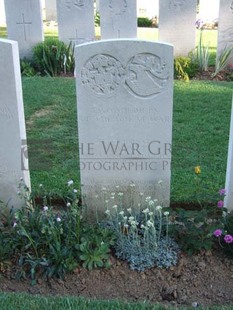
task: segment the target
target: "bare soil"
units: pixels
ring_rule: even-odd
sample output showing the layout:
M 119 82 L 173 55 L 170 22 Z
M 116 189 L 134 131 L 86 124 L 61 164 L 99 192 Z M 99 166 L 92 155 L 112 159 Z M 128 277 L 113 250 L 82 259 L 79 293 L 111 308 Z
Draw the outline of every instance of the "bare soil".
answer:
M 216 250 L 213 252 L 204 252 L 200 254 L 189 256 L 183 253 L 180 254 L 179 262 L 177 266 L 166 269 L 153 268 L 144 272 L 131 271 L 127 263 L 120 261 L 113 257 L 111 258 L 112 266 L 110 269 L 97 269 L 90 271 L 83 269 L 78 269 L 72 274 L 67 275 L 64 280 L 57 279 L 53 279 L 49 281 L 38 279 L 37 284 L 32 286 L 29 279 L 19 281 L 13 278 L 11 272 L 2 272 L 0 280 L 0 291 L 9 292 L 23 292 L 40 295 L 79 296 L 106 300 L 113 299 L 132 301 L 147 301 L 153 303 L 160 303 L 165 305 L 180 306 L 188 306 L 197 305 L 201 306 L 222 305 L 233 305 L 233 296 L 232 292 L 233 284 L 233 261 L 224 256 L 220 250 Z

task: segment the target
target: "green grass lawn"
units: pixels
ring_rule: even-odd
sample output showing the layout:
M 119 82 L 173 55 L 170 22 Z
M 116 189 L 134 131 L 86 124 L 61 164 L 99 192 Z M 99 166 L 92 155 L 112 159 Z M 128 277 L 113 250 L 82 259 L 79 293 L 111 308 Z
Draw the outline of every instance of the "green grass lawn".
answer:
M 3 310 L 66 310 L 131 310 L 171 310 L 176 308 L 168 306 L 156 305 L 152 305 L 146 302 L 140 303 L 128 303 L 120 301 L 103 301 L 91 300 L 82 298 L 68 297 L 51 297 L 31 296 L 27 294 L 4 293 L 0 293 L 0 309 Z M 198 309 L 213 310 L 229 310 L 233 308 L 230 305 L 229 307 L 223 306 L 221 307 L 213 306 L 211 307 L 198 307 Z M 194 308 L 190 306 L 191 307 L 180 307 L 180 310 L 191 310 Z
M 194 167 L 200 165 L 202 169 L 201 177 L 204 185 L 203 190 L 204 195 L 202 200 L 207 201 L 220 187 L 224 188 L 230 118 L 231 101 L 233 82 L 214 82 L 192 81 L 188 83 L 175 80 L 174 95 L 173 143 L 171 202 L 183 202 L 198 201 L 194 194 L 195 184 Z M 75 79 L 71 78 L 23 78 L 23 86 L 25 110 L 32 184 L 35 191 L 41 183 L 51 192 L 65 194 L 67 181 L 72 178 L 79 187 L 78 148 L 78 135 L 76 113 Z

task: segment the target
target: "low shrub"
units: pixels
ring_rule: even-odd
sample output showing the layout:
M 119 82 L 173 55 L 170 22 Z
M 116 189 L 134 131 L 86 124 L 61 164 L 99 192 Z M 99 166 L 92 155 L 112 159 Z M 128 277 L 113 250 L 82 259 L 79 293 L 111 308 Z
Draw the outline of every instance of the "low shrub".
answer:
M 198 71 L 198 64 L 195 62 L 189 57 L 179 56 L 181 57 L 176 57 L 174 60 L 174 78 L 181 80 L 188 81 L 189 81 L 189 79 L 194 77 Z
M 41 75 L 45 75 L 53 77 L 58 76 L 62 74 L 72 74 L 73 76 L 75 64 L 74 55 L 74 47 L 71 42 L 68 46 L 63 42 L 59 41 L 56 39 L 49 39 L 41 43 L 37 44 L 33 49 L 33 62 L 36 69 Z
M 106 210 L 107 220 L 102 225 L 110 229 L 114 232 L 116 240 L 113 246 L 115 253 L 117 257 L 128 262 L 131 269 L 141 271 L 156 266 L 162 268 L 166 268 L 177 264 L 179 248 L 178 244 L 168 236 L 169 216 L 169 211 L 163 210 L 161 206 L 157 205 L 155 200 L 151 199 L 151 197 L 146 197 L 144 201 L 145 206 L 140 206 L 141 210 L 137 212 L 131 208 L 125 209 L 120 205 L 114 205 Z M 114 201 L 113 195 L 110 200 L 110 201 Z
M 137 26 L 140 27 L 152 27 L 152 20 L 148 19 L 150 18 L 144 17 L 138 17 L 137 20 Z
M 42 274 L 48 279 L 54 276 L 63 278 L 67 272 L 70 272 L 79 266 L 90 268 L 108 266 L 108 262 L 110 250 L 110 246 L 113 242 L 112 233 L 105 228 L 102 228 L 95 225 L 90 229 L 85 219 L 83 209 L 79 207 L 78 203 L 77 190 L 73 187 L 73 183 L 69 180 L 69 188 L 66 200 L 66 208 L 57 210 L 47 204 L 46 197 L 43 196 L 44 206 L 34 206 L 28 189 L 22 181 L 19 186 L 19 195 L 25 198 L 25 204 L 21 209 L 13 210 L 1 209 L 0 242 L 0 262 L 3 263 L 7 260 L 12 260 L 17 266 L 16 278 L 20 278 L 29 275 L 35 284 L 38 274 Z M 41 192 L 43 192 L 43 187 L 41 184 Z

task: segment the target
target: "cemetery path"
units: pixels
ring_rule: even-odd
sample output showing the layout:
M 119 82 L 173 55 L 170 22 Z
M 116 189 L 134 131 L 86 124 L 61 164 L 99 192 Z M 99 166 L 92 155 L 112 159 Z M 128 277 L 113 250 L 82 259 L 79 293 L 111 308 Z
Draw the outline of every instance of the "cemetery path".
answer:
M 0 290 L 10 292 L 26 292 L 31 294 L 48 295 L 62 295 L 83 296 L 88 298 L 107 299 L 118 299 L 130 301 L 147 301 L 153 303 L 161 303 L 167 305 L 177 306 L 216 305 L 229 305 L 233 304 L 233 296 L 232 292 L 233 282 L 233 261 L 223 256 L 220 251 L 214 252 L 206 252 L 201 254 L 189 256 L 182 254 L 176 267 L 172 267 L 166 270 L 155 268 L 142 272 L 132 271 L 125 262 L 118 261 L 113 257 L 111 258 L 112 266 L 110 269 L 101 269 L 89 271 L 84 269 L 77 269 L 73 274 L 67 275 L 64 280 L 53 279 L 49 282 L 44 282 L 40 278 L 35 286 L 31 286 L 29 280 L 18 281 L 11 278 L 10 273 L 5 272 L 1 278 L 0 285 Z

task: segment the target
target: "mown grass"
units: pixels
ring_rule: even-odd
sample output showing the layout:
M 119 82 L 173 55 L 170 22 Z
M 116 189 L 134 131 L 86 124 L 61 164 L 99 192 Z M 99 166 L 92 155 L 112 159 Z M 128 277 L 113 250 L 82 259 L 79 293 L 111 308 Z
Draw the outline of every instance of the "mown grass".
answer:
M 194 196 L 194 189 L 196 185 L 194 175 L 194 167 L 200 165 L 202 169 L 203 189 L 203 201 L 208 200 L 220 187 L 224 188 L 230 118 L 231 101 L 233 82 L 215 82 L 191 81 L 187 83 L 175 80 L 174 95 L 173 140 L 172 175 L 171 202 L 195 202 L 198 198 Z M 23 78 L 23 85 L 25 110 L 29 148 L 29 155 L 32 184 L 34 190 L 42 183 L 50 192 L 65 194 L 67 180 L 73 179 L 78 187 L 79 185 L 78 150 L 78 135 L 76 113 L 75 79 L 71 78 Z
M 171 310 L 176 308 L 166 306 L 149 304 L 148 302 L 134 303 L 129 303 L 121 301 L 103 301 L 91 300 L 82 298 L 70 297 L 51 297 L 31 296 L 27 294 L 5 293 L 0 293 L 0 309 L 3 310 L 55 310 L 61 310 L 102 310 L 164 310 L 166 309 Z M 230 305 L 229 307 L 223 306 L 221 307 L 214 306 L 202 308 L 198 306 L 198 309 L 213 310 L 229 310 L 233 308 Z M 194 308 L 190 306 L 191 307 L 180 307 L 179 310 L 190 310 Z

